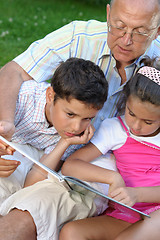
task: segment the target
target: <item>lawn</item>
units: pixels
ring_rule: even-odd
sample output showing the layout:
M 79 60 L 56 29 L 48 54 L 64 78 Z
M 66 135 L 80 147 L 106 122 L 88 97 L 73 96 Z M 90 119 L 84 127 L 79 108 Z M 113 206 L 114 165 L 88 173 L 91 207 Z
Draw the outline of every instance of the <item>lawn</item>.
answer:
M 83 20 L 96 19 L 102 21 L 106 21 L 106 0 L 65 0 L 1 0 L 0 7 L 0 50 L 1 54 L 0 61 L 0 67 L 9 61 L 22 52 L 34 41 L 42 38 L 47 34 L 64 25 L 68 23 L 73 20 Z

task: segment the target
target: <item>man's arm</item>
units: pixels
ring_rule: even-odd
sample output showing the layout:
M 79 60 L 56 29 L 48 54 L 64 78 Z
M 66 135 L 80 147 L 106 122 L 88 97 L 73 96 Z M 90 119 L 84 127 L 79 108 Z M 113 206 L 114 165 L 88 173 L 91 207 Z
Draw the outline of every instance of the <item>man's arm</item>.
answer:
M 0 121 L 4 120 L 5 121 L 14 123 L 14 114 L 16 105 L 16 101 L 19 91 L 20 87 L 24 80 L 25 81 L 31 79 L 32 79 L 30 75 L 21 68 L 18 64 L 13 61 L 12 61 L 8 63 L 0 70 Z
M 23 82 L 27 80 L 32 79 L 19 65 L 12 61 L 8 63 L 0 70 L 0 135 L 1 135 L 7 139 L 10 140 L 15 131 L 14 120 L 14 115 L 16 106 L 16 102 L 20 87 Z M 0 177 L 6 177 L 10 175 L 17 167 L 20 163 L 16 161 L 8 161 L 1 158 L 0 159 Z M 0 142 L 0 156 L 3 155 L 12 154 L 12 151 L 10 151 L 10 147 Z

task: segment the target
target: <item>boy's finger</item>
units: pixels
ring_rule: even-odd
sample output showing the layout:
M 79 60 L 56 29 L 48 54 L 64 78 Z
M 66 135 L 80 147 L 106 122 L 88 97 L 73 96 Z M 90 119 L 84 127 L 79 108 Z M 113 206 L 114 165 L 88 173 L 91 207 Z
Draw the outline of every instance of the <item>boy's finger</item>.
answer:
M 1 140 L 0 141 L 0 151 L 1 149 L 3 153 L 3 150 L 5 150 L 3 154 L 3 155 L 6 154 L 12 155 L 15 150 L 15 149 L 10 146 L 6 143 Z
M 16 160 L 11 160 L 0 158 L 0 169 L 7 167 L 12 167 L 10 168 L 14 167 L 13 168 L 20 165 L 21 162 Z
M 10 146 L 7 146 L 7 150 L 6 148 L 8 154 L 11 155 L 15 152 L 15 149 Z
M 3 142 L 0 140 L 0 149 L 5 150 L 6 148 L 7 144 Z
M 0 171 L 0 177 L 5 178 L 5 177 L 9 177 L 16 169 L 17 168 L 7 171 Z

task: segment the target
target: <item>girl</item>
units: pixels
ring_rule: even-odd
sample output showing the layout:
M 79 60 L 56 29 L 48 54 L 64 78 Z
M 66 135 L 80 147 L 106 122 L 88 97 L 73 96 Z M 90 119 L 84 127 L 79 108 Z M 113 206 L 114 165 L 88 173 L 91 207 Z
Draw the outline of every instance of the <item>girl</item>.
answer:
M 132 79 L 128 82 L 124 88 L 124 94 L 126 98 L 125 105 L 125 116 L 104 120 L 99 130 L 95 134 L 90 143 L 70 156 L 62 168 L 62 173 L 66 175 L 71 175 L 87 181 L 95 181 L 110 184 L 109 192 L 109 196 L 123 203 L 133 207 L 152 216 L 143 220 L 135 218 L 121 212 L 117 209 L 107 209 L 103 216 L 74 221 L 67 224 L 63 227 L 60 233 L 60 240 L 122 240 L 151 240 L 159 240 L 160 232 L 160 69 L 156 60 L 151 62 L 147 59 L 143 66 L 137 72 Z M 95 158 L 109 151 L 112 150 L 116 158 L 116 164 L 119 171 L 116 172 L 95 166 L 89 163 Z

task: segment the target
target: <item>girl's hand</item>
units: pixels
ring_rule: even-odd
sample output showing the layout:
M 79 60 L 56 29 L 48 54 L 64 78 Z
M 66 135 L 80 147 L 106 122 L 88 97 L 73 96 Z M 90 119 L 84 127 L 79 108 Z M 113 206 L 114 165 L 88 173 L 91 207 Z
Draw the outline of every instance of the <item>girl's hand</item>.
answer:
M 131 207 L 137 202 L 138 202 L 138 195 L 136 189 L 137 188 L 127 187 L 122 187 L 118 188 L 112 192 L 111 192 L 110 196 L 117 201 L 118 201 Z
M 114 173 L 113 171 L 113 176 L 110 183 L 109 191 L 108 193 L 109 197 L 112 197 L 112 193 L 117 189 L 121 187 L 125 187 L 125 183 L 123 179 L 119 173 L 115 171 Z
M 95 129 L 94 128 L 92 125 L 89 125 L 83 133 L 79 135 L 65 139 L 67 141 L 68 145 L 77 144 L 84 144 L 88 143 L 88 142 L 92 137 L 94 134 Z

